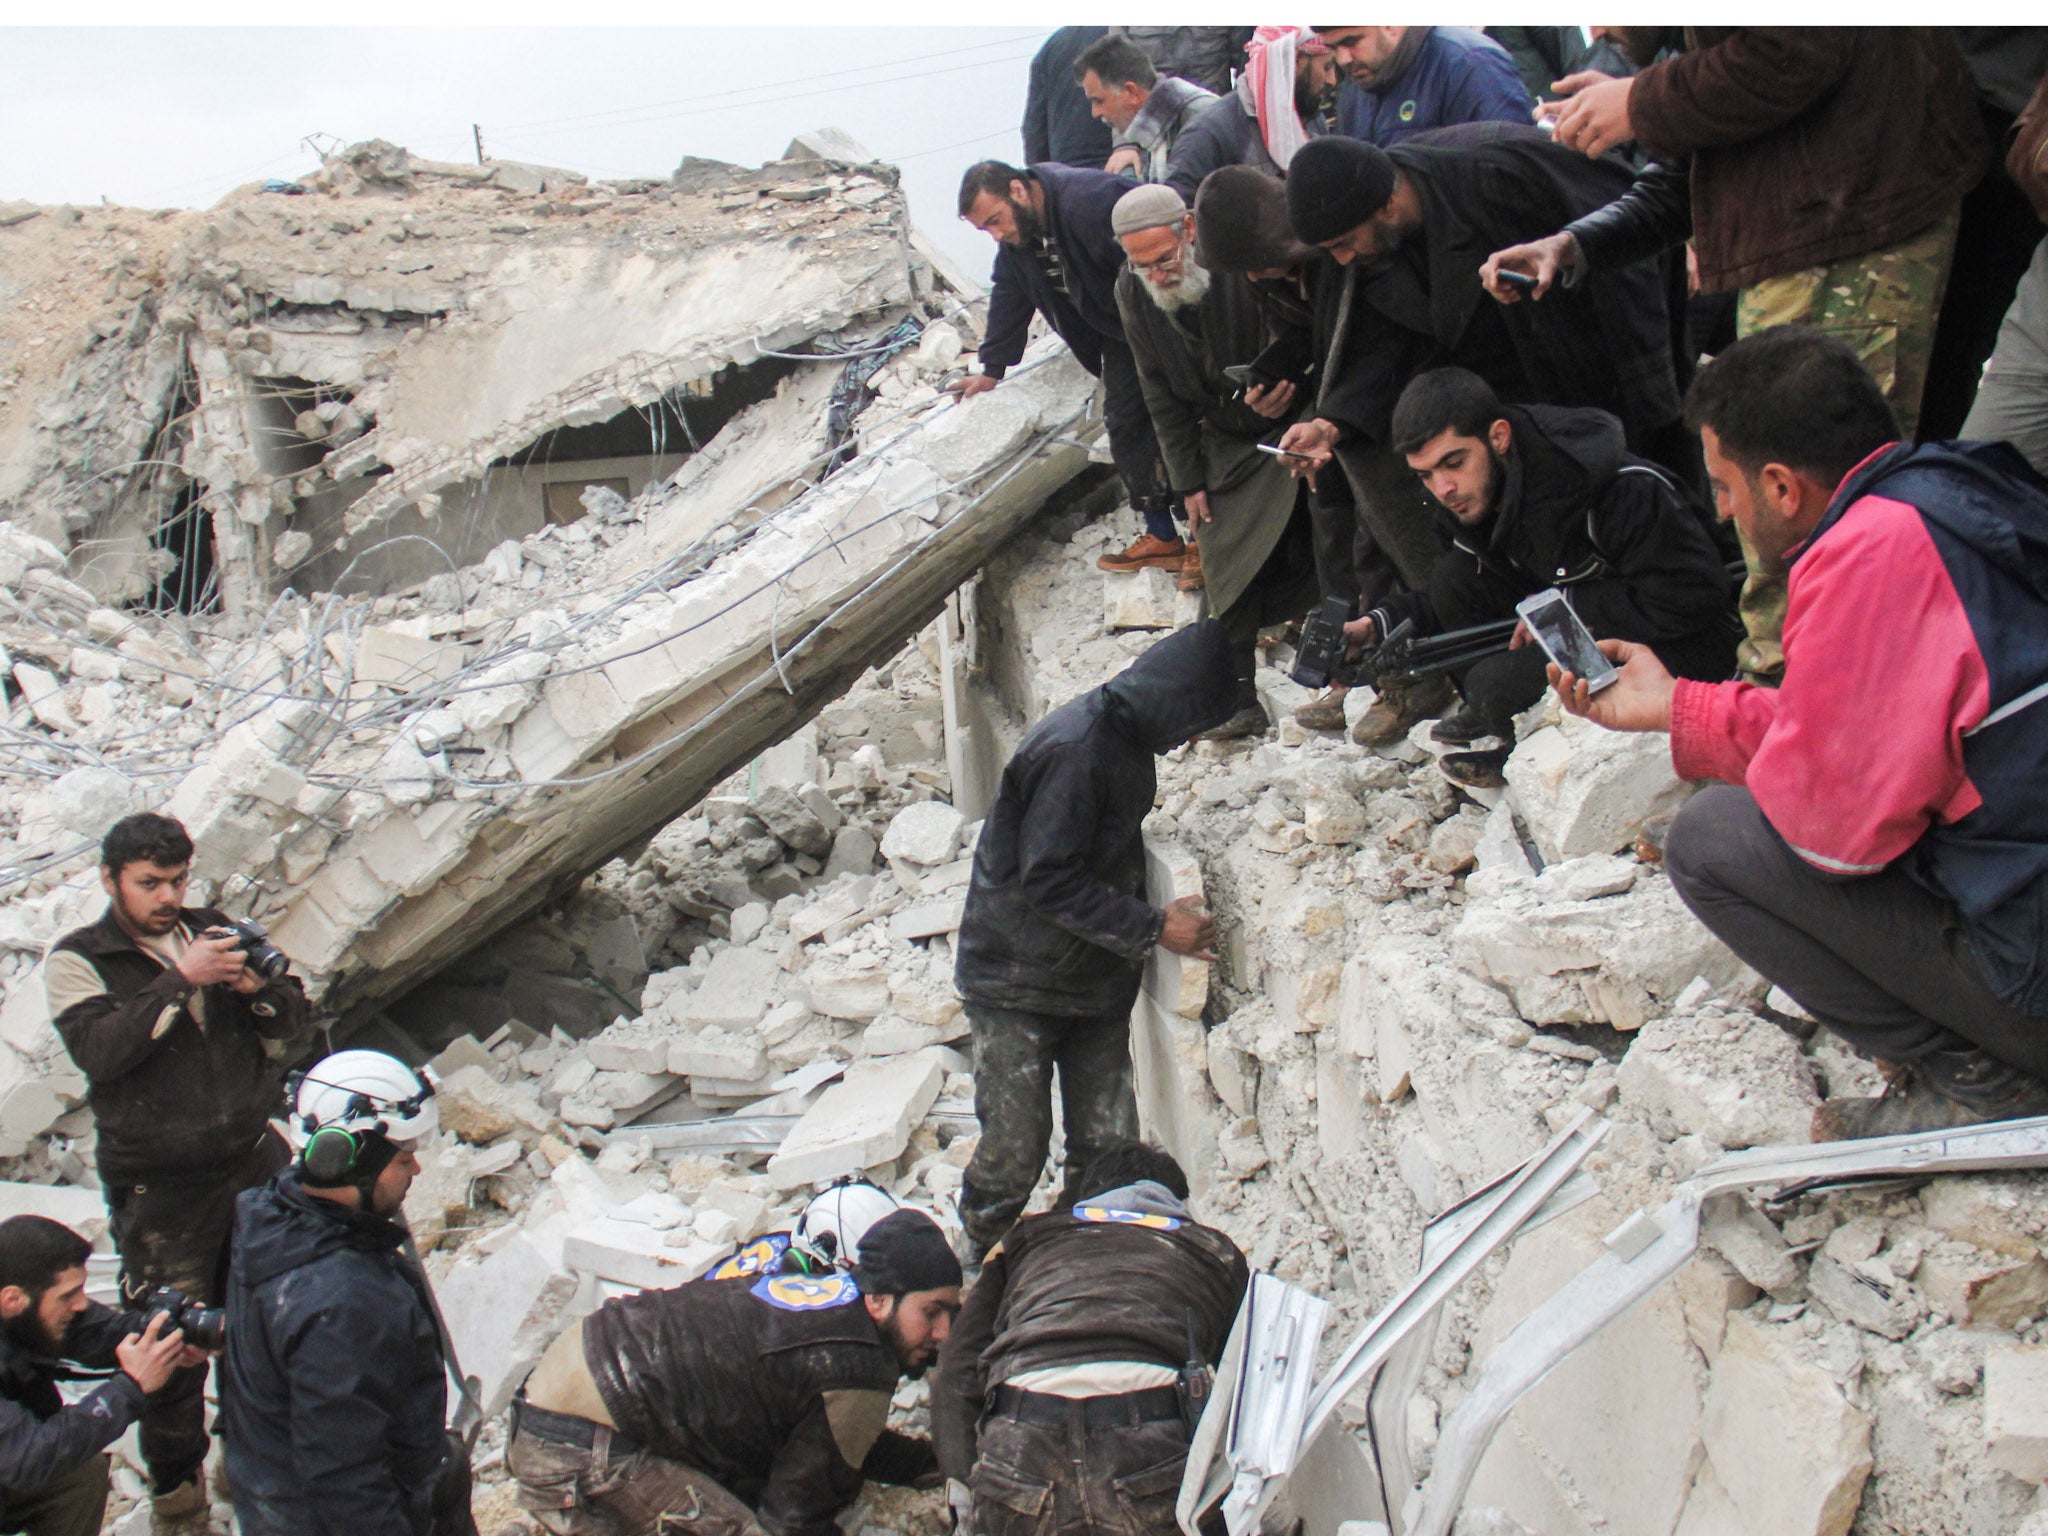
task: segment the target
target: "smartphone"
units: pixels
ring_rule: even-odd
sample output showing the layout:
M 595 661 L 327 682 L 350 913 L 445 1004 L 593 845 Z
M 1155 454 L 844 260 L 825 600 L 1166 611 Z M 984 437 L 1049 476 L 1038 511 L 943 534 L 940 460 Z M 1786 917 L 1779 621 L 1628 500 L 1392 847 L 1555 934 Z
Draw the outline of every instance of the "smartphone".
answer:
M 1315 462 L 1313 456 L 1283 449 L 1276 446 L 1260 443 L 1253 443 L 1254 447 L 1275 457 L 1309 463 Z
M 1538 285 L 1538 280 L 1535 276 L 1502 267 L 1496 270 L 1497 280 L 1524 293 L 1533 295 Z
M 1549 659 L 1562 669 L 1587 682 L 1590 693 L 1598 693 L 1618 679 L 1619 671 L 1597 648 L 1596 643 L 1559 588 L 1550 588 L 1532 595 L 1516 605 L 1516 611 Z
M 1253 364 L 1226 366 L 1222 371 L 1224 377 L 1241 392 L 1257 387 L 1263 387 L 1274 381 L 1263 376 Z

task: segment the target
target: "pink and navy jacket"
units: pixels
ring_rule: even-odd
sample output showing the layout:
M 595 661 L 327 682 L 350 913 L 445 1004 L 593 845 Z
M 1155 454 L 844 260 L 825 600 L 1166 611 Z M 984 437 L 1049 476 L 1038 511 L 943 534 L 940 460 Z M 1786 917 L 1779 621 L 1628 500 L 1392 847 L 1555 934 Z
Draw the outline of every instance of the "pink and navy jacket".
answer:
M 1890 445 L 1847 476 L 1813 535 L 1792 556 L 1784 631 L 1785 677 L 1782 688 L 1679 680 L 1672 700 L 1671 751 L 1679 775 L 1744 785 L 1786 843 L 1817 869 L 1846 877 L 1873 874 L 1900 859 L 1912 877 L 1954 904 L 1989 983 L 2024 1013 L 2048 1018 L 2048 485 L 2002 444 Z

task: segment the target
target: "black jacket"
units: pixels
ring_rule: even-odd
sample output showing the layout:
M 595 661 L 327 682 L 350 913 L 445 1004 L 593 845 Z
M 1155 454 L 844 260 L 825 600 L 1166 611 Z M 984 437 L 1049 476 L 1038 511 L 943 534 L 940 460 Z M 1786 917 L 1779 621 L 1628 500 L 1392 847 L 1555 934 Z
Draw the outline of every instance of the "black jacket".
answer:
M 1399 593 L 1373 611 L 1382 635 L 1407 617 L 1423 635 L 1442 630 L 1432 594 L 1452 596 L 1460 613 L 1510 619 L 1517 601 L 1549 586 L 1563 587 L 1593 636 L 1649 643 L 1654 649 L 1682 645 L 1665 662 L 1714 651 L 1713 637 L 1724 642 L 1725 658 L 1704 671 L 1678 660 L 1688 676 L 1726 677 L 1739 631 L 1729 576 L 1693 500 L 1663 469 L 1627 453 L 1619 421 L 1602 411 L 1510 406 L 1502 412 L 1513 428 L 1500 509 L 1488 525 L 1466 529 L 1439 506 L 1439 527 L 1451 546 L 1431 574 L 1430 591 Z
M 882 1428 L 901 1372 L 898 1357 L 877 1331 L 851 1278 L 766 1275 L 702 1281 L 608 1301 L 582 1323 L 585 1359 L 612 1422 L 660 1455 L 699 1469 L 752 1507 L 770 1536 L 837 1536 L 834 1514 L 856 1495 L 864 1477 L 907 1483 L 931 1468 L 929 1445 Z
M 998 245 L 987 322 L 978 358 L 981 369 L 995 379 L 1023 357 L 1032 313 L 1041 313 L 1089 372 L 1100 376 L 1102 346 L 1125 344 L 1114 283 L 1125 264 L 1125 253 L 1110 229 L 1113 206 L 1135 184 L 1099 170 L 1035 162 L 1029 172 L 1044 190 L 1044 224 L 1065 268 L 1067 293 L 1057 291 L 1039 260 L 1014 246 Z
M 1245 63 L 1245 49 L 1254 34 L 1253 28 L 1200 26 L 1125 26 L 1121 31 L 1144 51 L 1160 74 L 1177 76 L 1202 86 L 1220 97 L 1232 87 L 1233 72 Z
M 1218 1361 L 1248 1283 L 1248 1264 L 1235 1243 L 1221 1231 L 1194 1222 L 1160 1185 L 1138 1184 L 1064 1210 L 1023 1218 L 988 1255 L 944 1346 L 932 1395 L 933 1430 L 942 1472 L 964 1480 L 973 1461 L 977 1427 L 988 1392 L 1018 1374 L 1053 1366 L 1109 1361 L 1150 1363 L 1178 1370 L 1189 1362 L 1190 1342 L 1204 1364 Z M 1158 1199 L 1125 1199 L 1135 1192 L 1148 1192 Z
M 1054 710 L 1027 734 L 1005 769 L 978 842 L 957 948 L 956 983 L 963 998 L 992 1006 L 1063 1016 L 1106 1016 L 1129 1011 L 1165 916 L 1146 902 L 1141 822 L 1154 806 L 1157 755 L 1226 720 L 1236 707 L 1237 686 L 1228 642 L 1219 623 L 1207 619 L 1161 640 L 1112 680 Z
M 281 1104 L 279 1057 L 295 1046 L 307 1027 L 308 1008 L 300 982 L 289 974 L 247 998 L 223 984 L 205 989 L 207 1026 L 203 1031 L 189 1012 L 191 989 L 180 974 L 142 949 L 122 930 L 110 909 L 98 922 L 64 935 L 52 948 L 52 964 L 61 951 L 84 958 L 100 976 L 105 992 L 62 1009 L 53 1022 L 70 1055 L 89 1080 L 88 1099 L 98 1130 L 97 1170 L 109 1186 L 229 1171 L 260 1138 Z M 185 909 L 181 920 L 194 933 L 226 923 L 223 913 L 210 909 Z
M 140 1330 L 144 1319 L 90 1303 L 68 1328 L 59 1359 L 30 1352 L 0 1331 L 0 1528 L 15 1528 L 7 1519 L 7 1500 L 35 1494 L 72 1473 L 86 1459 L 104 1450 L 139 1417 L 147 1399 L 133 1379 L 120 1371 L 78 1402 L 66 1407 L 54 1383 L 79 1378 L 83 1373 L 66 1368 L 69 1362 L 98 1372 L 116 1366 L 115 1348 L 127 1335 Z
M 308 1196 L 289 1172 L 239 1197 L 229 1282 L 220 1414 L 230 1480 L 244 1530 L 288 1531 L 308 1536 L 427 1536 L 431 1499 L 445 1456 L 446 1379 L 440 1342 L 420 1273 L 398 1251 L 405 1235 L 397 1222 Z
M 1027 164 L 1045 161 L 1100 170 L 1112 150 L 1112 138 L 1108 125 L 1093 116 L 1090 105 L 1073 72 L 1080 54 L 1110 31 L 1106 26 L 1068 26 L 1054 31 L 1034 57 L 1029 68 L 1026 102 L 1021 130 Z
M 1556 232 L 1580 215 L 1625 193 L 1634 178 L 1618 160 L 1593 160 L 1564 149 L 1533 128 L 1479 122 L 1424 133 L 1387 152 L 1415 184 L 1423 206 L 1423 226 L 1389 259 L 1357 274 L 1340 367 L 1330 373 L 1318 413 L 1378 445 L 1387 442 L 1393 408 L 1405 384 L 1422 371 L 1446 365 L 1464 366 L 1486 378 L 1506 400 L 1607 409 L 1633 431 L 1669 425 L 1680 413 L 1662 271 L 1649 261 L 1595 270 L 1585 281 L 1536 301 L 1500 307 L 1480 287 L 1478 269 L 1494 250 Z M 1343 284 L 1330 285 L 1324 304 L 1340 302 Z

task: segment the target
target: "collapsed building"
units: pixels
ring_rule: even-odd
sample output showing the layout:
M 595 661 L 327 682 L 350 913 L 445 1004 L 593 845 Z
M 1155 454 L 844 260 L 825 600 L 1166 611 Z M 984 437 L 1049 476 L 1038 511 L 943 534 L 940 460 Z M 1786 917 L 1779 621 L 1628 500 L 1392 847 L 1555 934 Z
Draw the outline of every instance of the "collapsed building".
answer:
M 937 387 L 975 340 L 980 292 L 909 226 L 894 171 L 828 130 L 757 171 L 688 160 L 671 180 L 603 183 L 538 166 L 431 164 L 385 143 L 355 146 L 283 191 L 247 189 L 202 212 L 0 207 L 0 616 L 8 719 L 0 765 L 0 1142 L 7 1202 L 103 1234 L 83 1082 L 50 1030 L 38 968 L 44 945 L 99 911 L 96 838 L 129 809 L 166 809 L 193 830 L 207 900 L 264 921 L 316 994 L 330 1036 L 435 1064 L 445 1128 L 408 1205 L 465 1363 L 494 1414 L 553 1335 L 615 1288 L 680 1283 L 793 1214 L 816 1181 L 861 1172 L 946 1219 L 974 1140 L 972 1065 L 950 963 L 977 821 L 1022 727 L 1202 612 L 1164 573 L 1099 574 L 1093 557 L 1132 532 L 1105 470 L 1091 382 L 1051 338 L 993 394 L 959 407 Z M 1329 1301 L 1325 1355 L 1412 1280 L 1429 1225 L 1593 1116 L 1585 1198 L 1480 1261 L 1434 1319 L 1399 1411 L 1400 1467 L 1359 1393 L 1295 1473 L 1286 1505 L 1314 1536 L 1413 1527 L 1439 1442 L 1519 1320 L 1724 1152 L 1802 1142 L 1813 1104 L 1876 1078 L 1690 919 L 1659 867 L 1658 831 L 1685 796 L 1660 739 L 1610 736 L 1540 705 L 1521 721 L 1505 792 L 1455 789 L 1425 733 L 1374 754 L 1294 726 L 1284 641 L 1258 670 L 1275 735 L 1172 754 L 1147 828 L 1156 898 L 1202 893 L 1224 940 L 1216 966 L 1156 955 L 1132 1024 L 1143 1124 L 1190 1169 L 1199 1207 L 1265 1271 Z M 1690 1264 L 1550 1372 L 1503 1422 L 1470 1484 L 1458 1530 L 1555 1536 L 2039 1532 L 2048 1470 L 2048 1189 L 2030 1173 L 1970 1173 L 1770 1199 L 1770 1189 L 1715 1196 Z M 937 1496 L 871 1492 L 849 1528 L 942 1530 Z M 481 1442 L 483 1529 L 513 1530 L 497 1422 Z

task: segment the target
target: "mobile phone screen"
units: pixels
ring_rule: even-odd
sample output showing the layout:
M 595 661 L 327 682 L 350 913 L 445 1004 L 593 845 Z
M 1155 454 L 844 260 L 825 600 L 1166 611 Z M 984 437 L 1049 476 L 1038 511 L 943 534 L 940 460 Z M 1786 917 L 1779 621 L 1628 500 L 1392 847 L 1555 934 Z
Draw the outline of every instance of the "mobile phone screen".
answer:
M 1553 663 L 1587 682 L 1590 692 L 1596 693 L 1614 681 L 1619 673 L 1610 660 L 1599 652 L 1593 638 L 1559 591 L 1553 588 L 1523 601 L 1516 609 Z

